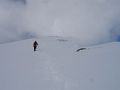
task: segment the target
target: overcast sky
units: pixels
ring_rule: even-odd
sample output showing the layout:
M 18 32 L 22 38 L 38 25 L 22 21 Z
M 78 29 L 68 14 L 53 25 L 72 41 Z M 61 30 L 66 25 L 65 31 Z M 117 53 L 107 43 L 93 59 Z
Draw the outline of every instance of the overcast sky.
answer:
M 52 35 L 57 36 L 74 37 L 79 38 L 81 43 L 95 44 L 98 43 L 111 41 L 115 41 L 120 35 L 120 0 L 25 0 L 0 0 L 0 42 L 19 39 L 27 38 L 30 36 L 34 36 L 36 35 L 41 36 L 43 35 L 50 36 Z

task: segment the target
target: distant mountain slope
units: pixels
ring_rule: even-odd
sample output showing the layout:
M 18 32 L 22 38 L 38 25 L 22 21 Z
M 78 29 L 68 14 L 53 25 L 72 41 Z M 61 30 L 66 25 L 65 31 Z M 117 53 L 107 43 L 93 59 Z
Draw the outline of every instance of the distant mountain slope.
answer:
M 120 90 L 120 69 L 119 71 L 120 65 L 120 44 L 119 42 L 115 42 L 96 46 L 86 47 L 85 48 L 87 49 L 76 52 L 76 50 L 84 47 L 77 47 L 79 46 L 77 40 L 67 38 L 55 37 L 42 37 L 39 39 L 30 39 L 22 41 L 14 42 L 15 43 L 1 44 L 0 47 L 0 90 Z M 39 46 L 36 52 L 33 51 L 33 49 L 32 44 L 34 40 L 38 40 Z

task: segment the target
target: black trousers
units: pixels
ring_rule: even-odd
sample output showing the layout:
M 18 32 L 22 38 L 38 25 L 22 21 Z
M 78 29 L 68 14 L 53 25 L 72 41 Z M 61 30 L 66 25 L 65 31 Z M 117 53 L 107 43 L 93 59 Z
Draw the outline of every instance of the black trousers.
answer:
M 34 51 L 36 51 L 37 46 L 34 46 Z

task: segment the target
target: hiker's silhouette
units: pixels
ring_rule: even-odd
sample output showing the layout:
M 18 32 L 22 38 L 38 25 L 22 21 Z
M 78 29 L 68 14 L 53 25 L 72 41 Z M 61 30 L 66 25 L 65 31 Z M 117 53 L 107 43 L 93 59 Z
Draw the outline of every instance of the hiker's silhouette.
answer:
M 34 49 L 35 52 L 36 50 L 38 45 L 37 41 L 34 41 L 33 45 Z

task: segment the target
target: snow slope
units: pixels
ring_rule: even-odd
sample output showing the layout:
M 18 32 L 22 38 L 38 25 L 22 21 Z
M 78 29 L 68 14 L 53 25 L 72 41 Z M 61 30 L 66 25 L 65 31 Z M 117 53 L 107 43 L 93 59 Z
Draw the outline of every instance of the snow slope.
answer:
M 68 38 L 56 37 L 42 37 L 38 39 L 32 39 L 20 41 L 12 43 L 2 44 L 0 46 L 0 90 L 120 90 L 120 69 L 119 71 L 120 65 L 120 44 L 119 42 L 115 42 L 96 46 L 87 47 L 87 49 L 77 52 L 75 51 L 80 48 L 81 48 L 78 44 L 77 40 L 72 39 Z M 33 51 L 32 44 L 34 40 L 37 40 L 39 44 L 38 50 L 35 52 Z

